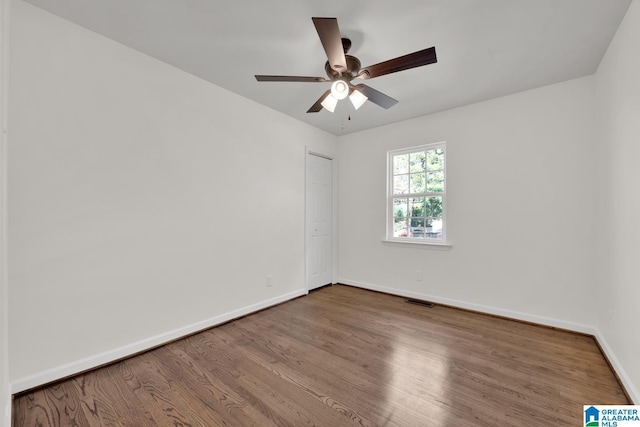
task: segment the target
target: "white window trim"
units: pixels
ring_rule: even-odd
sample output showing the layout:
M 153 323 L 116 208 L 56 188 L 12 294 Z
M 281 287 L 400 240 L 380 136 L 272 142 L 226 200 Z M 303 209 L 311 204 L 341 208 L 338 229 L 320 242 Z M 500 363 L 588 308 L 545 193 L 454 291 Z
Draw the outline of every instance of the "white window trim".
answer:
M 446 141 L 442 141 L 437 143 L 425 144 L 393 150 L 387 152 L 387 169 L 386 176 L 387 184 L 385 201 L 386 205 L 386 215 L 385 236 L 382 240 L 383 243 L 392 246 L 401 246 L 408 245 L 416 247 L 420 246 L 443 250 L 447 250 L 452 247 L 451 243 L 447 240 L 447 230 L 448 226 L 447 215 L 447 196 L 448 192 L 447 177 L 447 152 Z M 432 239 L 426 238 L 420 239 L 393 237 L 393 205 L 391 201 L 393 198 L 393 182 L 391 175 L 393 169 L 392 160 L 394 155 L 409 153 L 424 149 L 425 150 L 433 149 L 440 147 L 445 148 L 445 161 L 444 174 L 445 190 L 442 196 L 443 211 L 442 215 L 443 225 L 442 239 Z
M 386 239 L 382 239 L 382 243 L 389 246 L 393 246 L 406 247 L 408 246 L 421 247 L 439 250 L 448 250 L 452 248 L 452 244 L 450 242 L 434 241 L 417 241 L 417 239 L 405 239 L 401 240 L 397 239 L 390 240 L 385 238 Z

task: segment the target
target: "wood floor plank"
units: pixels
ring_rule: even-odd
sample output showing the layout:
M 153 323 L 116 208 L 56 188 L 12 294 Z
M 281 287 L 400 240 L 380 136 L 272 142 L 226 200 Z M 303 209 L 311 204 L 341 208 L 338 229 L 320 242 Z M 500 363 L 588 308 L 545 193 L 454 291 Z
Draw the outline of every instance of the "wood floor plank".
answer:
M 40 390 L 39 390 L 23 402 L 15 406 L 16 410 L 14 417 L 15 422 L 19 425 L 32 425 L 37 426 L 41 425 L 62 426 L 88 426 L 90 425 L 85 415 L 79 398 L 71 381 L 65 381 Z
M 255 399 L 240 386 L 238 380 L 241 374 L 235 375 L 229 374 L 229 370 L 237 363 L 234 359 L 230 359 L 231 365 L 227 366 L 226 374 L 218 370 L 213 373 L 208 372 L 201 364 L 210 365 L 210 360 L 193 357 L 191 353 L 184 350 L 191 347 L 185 347 L 186 341 L 193 341 L 193 337 L 187 340 L 167 346 L 166 351 L 161 358 L 164 366 L 169 367 L 171 375 L 180 378 L 180 383 L 176 385 L 176 390 L 180 390 L 186 395 L 190 395 L 194 412 L 206 414 L 210 419 L 206 425 L 245 425 L 253 423 L 261 425 L 274 425 L 272 419 L 256 409 Z
M 348 402 L 350 397 L 344 394 L 341 387 L 327 387 L 326 381 L 320 380 L 320 376 L 328 377 L 330 371 L 328 369 L 321 372 L 308 372 L 309 366 L 305 364 L 305 359 L 292 360 L 283 354 L 277 346 L 272 344 L 268 338 L 262 338 L 261 334 L 255 334 L 252 328 L 248 329 L 243 326 L 249 319 L 244 320 L 235 324 L 234 335 L 242 337 L 245 344 L 242 348 L 248 359 L 258 365 L 264 370 L 285 381 L 291 386 L 323 403 L 328 407 L 357 422 L 361 425 L 372 425 L 363 414 L 359 414 Z M 304 354 L 306 358 L 314 357 L 313 352 Z M 331 389 L 333 393 L 327 393 L 327 389 Z
M 470 426 L 575 425 L 581 423 L 582 404 L 628 404 L 625 394 L 592 337 L 437 305 L 432 308 L 406 303 L 403 298 L 340 285 L 324 288 L 303 297 L 202 332 L 126 360 L 14 398 L 13 426 L 304 426 L 398 426 L 443 425 Z
M 122 416 L 117 407 L 118 400 L 113 399 L 113 395 L 106 387 L 105 382 L 100 380 L 101 375 L 96 372 L 96 375 L 84 375 L 74 378 L 72 382 L 76 389 L 78 394 L 78 398 L 83 409 L 89 425 L 94 426 L 122 426 L 127 424 L 122 422 Z
M 14 401 L 12 410 L 13 422 L 14 425 L 25 426 L 52 426 L 54 423 L 50 415 L 48 405 L 44 396 L 44 390 L 37 390 Z
M 141 389 L 141 384 L 130 369 L 129 366 L 132 362 L 137 364 L 140 360 L 136 357 L 106 367 L 87 374 L 93 376 L 96 383 L 102 384 L 106 392 L 105 399 L 107 399 L 119 416 L 118 420 L 122 425 L 131 426 L 152 426 L 159 425 L 153 414 L 153 407 L 147 406 L 144 399 L 140 399 Z
M 210 424 L 208 414 L 213 411 L 199 411 L 193 409 L 201 409 L 198 400 L 193 398 L 192 387 L 185 387 L 182 382 L 183 378 L 168 370 L 163 366 L 166 362 L 165 349 L 158 349 L 158 351 L 146 353 L 141 361 L 137 363 L 130 364 L 130 369 L 140 383 L 140 399 L 144 406 L 153 410 L 153 417 L 162 425 L 188 426 L 195 425 L 205 426 Z
M 298 355 L 295 364 L 290 364 L 289 376 L 302 373 L 313 378 L 320 377 L 323 381 L 334 385 L 333 389 L 343 389 L 347 391 L 341 395 L 336 396 L 358 407 L 363 407 L 364 413 L 380 417 L 384 416 L 387 411 L 378 403 L 385 399 L 386 391 L 384 387 L 380 387 L 380 376 L 383 371 L 382 357 L 372 356 L 372 352 L 377 353 L 376 346 L 373 341 L 368 343 L 369 349 L 363 348 L 362 344 L 358 344 L 356 351 L 351 345 L 353 340 L 346 340 L 338 338 L 338 333 L 326 333 L 321 341 L 314 335 L 307 335 L 304 328 L 294 334 L 293 329 L 288 327 L 288 323 L 285 321 L 272 324 L 269 336 L 274 338 L 279 342 L 286 342 L 292 340 L 291 345 L 302 344 L 312 351 L 307 351 L 305 355 Z M 405 419 L 413 414 L 419 419 L 414 407 L 405 409 Z M 368 362 L 362 365 L 356 362 L 364 359 L 365 354 Z M 406 394 L 404 390 L 396 390 L 397 394 Z M 345 364 L 351 367 L 347 370 L 341 368 Z M 358 349 L 363 351 L 358 355 Z

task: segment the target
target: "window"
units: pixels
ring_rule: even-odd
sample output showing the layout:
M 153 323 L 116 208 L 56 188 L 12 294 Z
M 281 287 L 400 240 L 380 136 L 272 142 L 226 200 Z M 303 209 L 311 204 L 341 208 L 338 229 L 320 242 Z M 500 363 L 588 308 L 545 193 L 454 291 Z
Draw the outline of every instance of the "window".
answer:
M 439 143 L 388 152 L 388 161 L 387 236 L 387 240 L 408 240 L 426 242 L 444 242 L 445 236 L 445 214 L 446 204 L 445 181 L 445 143 Z

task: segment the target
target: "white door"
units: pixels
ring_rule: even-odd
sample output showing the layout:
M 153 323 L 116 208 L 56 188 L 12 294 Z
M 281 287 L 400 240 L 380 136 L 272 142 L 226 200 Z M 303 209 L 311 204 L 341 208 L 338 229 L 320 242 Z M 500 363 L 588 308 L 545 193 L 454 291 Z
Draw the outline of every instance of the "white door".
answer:
M 306 271 L 307 289 L 311 290 L 332 283 L 332 160 L 312 153 L 307 153 L 306 171 Z

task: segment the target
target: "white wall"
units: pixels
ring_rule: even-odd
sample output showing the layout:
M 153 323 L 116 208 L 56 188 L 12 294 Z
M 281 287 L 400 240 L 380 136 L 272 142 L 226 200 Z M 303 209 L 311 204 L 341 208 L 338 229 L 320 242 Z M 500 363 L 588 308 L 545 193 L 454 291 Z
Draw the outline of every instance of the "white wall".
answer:
M 640 4 L 635 0 L 631 5 L 596 74 L 598 113 L 602 126 L 598 149 L 599 157 L 598 166 L 599 186 L 598 201 L 600 221 L 607 224 L 607 233 L 600 234 L 596 242 L 598 253 L 597 265 L 602 266 L 597 283 L 598 326 L 600 338 L 606 343 L 616 358 L 617 369 L 623 373 L 627 388 L 632 394 L 636 403 L 640 404 L 640 334 L 637 329 L 640 324 L 640 255 L 640 170 L 637 163 L 640 158 L 640 47 Z
M 340 138 L 339 245 L 339 280 L 345 283 L 467 307 L 577 330 L 592 331 L 593 320 L 594 258 L 595 235 L 603 230 L 593 213 L 594 159 L 594 77 L 588 77 L 558 84 L 346 136 Z M 386 151 L 440 141 L 447 141 L 448 237 L 453 246 L 449 251 L 421 247 L 384 244 L 385 212 Z M 424 271 L 424 281 L 416 281 L 416 270 Z
M 0 426 L 10 426 L 10 420 L 11 402 L 9 384 L 8 360 L 9 356 L 8 347 L 8 289 L 7 284 L 6 231 L 7 209 L 6 205 L 7 157 L 6 144 L 8 128 L 7 123 L 7 74 L 9 23 L 10 4 L 8 0 L 0 0 Z
M 336 153 L 335 137 L 259 105 L 17 0 L 13 2 L 9 118 L 13 132 L 9 149 L 9 208 L 10 378 L 16 391 L 156 342 L 148 337 L 171 338 L 176 333 L 274 302 L 304 293 L 304 179 L 305 145 L 328 154 Z M 273 274 L 273 287 L 265 287 L 265 275 Z

